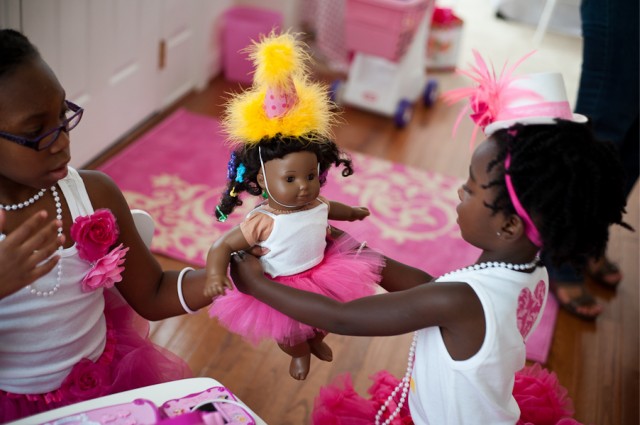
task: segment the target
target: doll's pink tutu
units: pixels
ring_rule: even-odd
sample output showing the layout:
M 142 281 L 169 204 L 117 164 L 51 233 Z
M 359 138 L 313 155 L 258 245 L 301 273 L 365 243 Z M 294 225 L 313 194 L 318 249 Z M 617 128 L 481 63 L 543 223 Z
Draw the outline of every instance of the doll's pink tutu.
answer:
M 105 289 L 105 315 L 107 322 L 107 341 L 104 352 L 96 362 L 85 359 L 76 364 L 59 389 L 45 394 L 16 394 L 0 391 L 0 423 L 6 422 L 71 404 L 115 393 L 160 383 L 191 377 L 192 373 L 188 365 L 181 359 L 167 350 L 154 344 L 148 339 L 149 323 L 143 319 L 125 302 L 116 295 Z
M 324 295 L 338 301 L 345 302 L 373 294 L 381 278 L 380 273 L 384 260 L 380 254 L 368 249 L 358 251 L 359 243 L 346 235 L 328 245 L 323 261 L 313 268 L 298 274 L 273 278 L 267 275 L 271 279 L 287 286 Z M 322 331 L 294 320 L 252 297 L 233 289 L 215 300 L 209 311 L 210 316 L 217 318 L 222 325 L 230 331 L 240 335 L 253 344 L 257 344 L 265 339 L 272 339 L 282 344 L 292 346 L 311 338 L 318 332 Z
M 373 383 L 368 390 L 369 398 L 362 397 L 354 390 L 350 375 L 346 374 L 336 377 L 330 385 L 322 388 L 315 400 L 312 416 L 312 425 L 374 425 L 376 413 L 400 381 L 385 370 L 372 376 Z M 521 416 L 516 425 L 581 425 L 573 417 L 572 401 L 567 395 L 567 390 L 560 385 L 555 374 L 537 364 L 524 368 L 516 374 L 513 394 L 521 410 Z M 414 424 L 406 403 L 397 417 L 392 420 L 391 425 L 405 425 Z M 397 405 L 392 401 L 387 411 L 394 411 Z

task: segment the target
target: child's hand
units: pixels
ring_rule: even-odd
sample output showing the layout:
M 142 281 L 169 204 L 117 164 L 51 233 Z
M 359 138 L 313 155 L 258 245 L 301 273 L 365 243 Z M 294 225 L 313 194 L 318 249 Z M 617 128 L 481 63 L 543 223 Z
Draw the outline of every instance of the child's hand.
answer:
M 57 219 L 45 224 L 47 214 L 43 210 L 35 214 L 4 238 L 0 238 L 0 298 L 11 294 L 19 290 L 43 276 L 53 269 L 59 260 L 57 256 L 50 257 L 56 252 L 58 247 L 64 243 L 64 236 L 58 237 L 57 230 L 61 224 Z M 0 211 L 0 234 L 4 228 L 4 211 Z
M 363 220 L 366 217 L 370 215 L 370 211 L 365 207 L 352 207 L 352 211 L 351 218 L 350 217 L 349 221 Z
M 259 279 L 264 277 L 264 271 L 261 262 L 255 257 L 241 251 L 232 255 L 230 273 L 234 283 L 239 291 L 247 294 L 251 294 L 251 290 L 254 285 L 258 284 Z
M 226 288 L 233 289 L 233 284 L 226 275 L 215 274 L 213 273 L 208 273 L 204 291 L 205 297 L 212 298 L 216 296 L 225 294 Z

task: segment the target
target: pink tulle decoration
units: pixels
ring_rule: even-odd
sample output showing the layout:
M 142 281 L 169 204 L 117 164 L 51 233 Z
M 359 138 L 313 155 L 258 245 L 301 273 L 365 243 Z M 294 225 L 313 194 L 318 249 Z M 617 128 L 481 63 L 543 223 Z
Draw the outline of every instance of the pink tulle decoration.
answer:
M 71 237 L 75 241 L 79 256 L 86 261 L 93 262 L 101 258 L 108 252 L 110 247 L 115 243 L 119 235 L 119 231 L 115 217 L 111 211 L 107 209 L 99 209 L 89 216 L 77 216 L 70 229 Z
M 374 425 L 375 417 L 380 407 L 384 403 L 400 381 L 387 371 L 380 371 L 372 376 L 373 382 L 367 392 L 372 396 L 367 400 L 354 390 L 350 374 L 346 374 L 336 377 L 330 385 L 322 388 L 315 400 L 312 416 L 312 424 L 317 425 Z M 414 425 L 406 402 L 398 416 L 391 421 L 391 425 Z M 388 407 L 387 413 L 383 417 L 383 421 L 390 410 L 392 413 L 398 405 L 393 401 Z
M 120 282 L 122 278 L 121 274 L 124 269 L 123 265 L 125 261 L 124 257 L 130 248 L 123 248 L 123 244 L 115 248 L 108 254 L 98 260 L 84 278 L 81 283 L 83 292 L 92 291 L 101 287 L 108 288 L 113 287 L 115 283 Z
M 475 63 L 469 71 L 459 70 L 457 72 L 470 78 L 477 84 L 472 87 L 460 88 L 450 90 L 443 94 L 443 98 L 447 103 L 452 104 L 465 99 L 469 99 L 469 104 L 463 107 L 456 120 L 453 129 L 454 135 L 464 115 L 471 109 L 470 117 L 475 124 L 471 139 L 471 148 L 477 135 L 478 129 L 483 129 L 488 125 L 494 122 L 502 110 L 512 102 L 525 96 L 530 97 L 540 97 L 534 91 L 510 87 L 511 83 L 520 77 L 513 77 L 513 73 L 518 66 L 536 51 L 533 51 L 525 55 L 508 68 L 506 62 L 499 76 L 497 76 L 493 67 L 489 68 L 477 50 L 473 49 Z
M 521 410 L 521 415 L 518 425 L 561 425 L 580 424 L 571 417 L 574 412 L 571 400 L 566 389 L 560 384 L 555 373 L 548 371 L 536 363 L 532 366 L 524 368 L 516 374 L 513 394 Z

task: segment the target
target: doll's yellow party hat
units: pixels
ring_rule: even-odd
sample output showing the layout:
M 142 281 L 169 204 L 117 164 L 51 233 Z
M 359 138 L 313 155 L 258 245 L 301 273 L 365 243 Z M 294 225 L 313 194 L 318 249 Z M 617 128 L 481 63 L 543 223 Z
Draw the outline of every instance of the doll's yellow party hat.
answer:
M 307 75 L 310 58 L 303 43 L 290 33 L 276 34 L 272 31 L 268 36 L 262 36 L 258 42 L 254 42 L 247 50 L 255 68 L 252 87 L 241 93 L 234 95 L 228 102 L 222 125 L 230 144 L 254 144 L 276 137 L 303 137 L 306 141 L 322 140 L 331 136 L 330 130 L 335 118 L 327 87 L 310 81 Z

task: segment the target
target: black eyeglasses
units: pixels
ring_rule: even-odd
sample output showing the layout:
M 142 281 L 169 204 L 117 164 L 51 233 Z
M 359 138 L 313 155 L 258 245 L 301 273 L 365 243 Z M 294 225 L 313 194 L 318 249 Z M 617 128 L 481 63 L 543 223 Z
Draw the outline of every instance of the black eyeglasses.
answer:
M 65 104 L 67 109 L 65 112 L 65 117 L 60 126 L 54 128 L 42 135 L 33 139 L 29 139 L 7 133 L 0 132 L 0 137 L 37 151 L 40 151 L 45 149 L 52 145 L 58 138 L 62 130 L 67 133 L 77 126 L 82 117 L 84 109 L 77 105 L 65 99 Z

